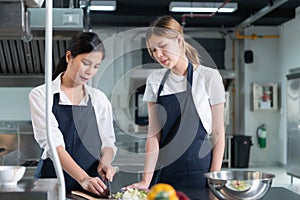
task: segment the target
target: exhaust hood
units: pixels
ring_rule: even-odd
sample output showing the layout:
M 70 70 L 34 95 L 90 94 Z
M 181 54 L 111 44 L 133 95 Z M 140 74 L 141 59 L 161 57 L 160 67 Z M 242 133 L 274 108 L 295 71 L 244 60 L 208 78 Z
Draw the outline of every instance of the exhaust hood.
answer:
M 45 16 L 46 8 L 39 8 L 35 3 L 34 7 L 27 7 L 29 0 L 24 1 L 22 0 L 0 0 L 0 17 L 2 21 L 0 25 L 0 87 L 31 87 L 44 83 L 44 74 L 45 70 L 44 66 L 45 60 Z M 83 21 L 84 16 L 82 8 L 53 8 L 53 66 L 57 65 L 60 59 L 65 53 L 68 41 L 74 34 L 84 30 Z
M 14 37 L 31 36 L 31 31 L 40 30 L 45 30 L 45 17 L 46 9 L 44 8 L 28 7 L 28 5 L 35 6 L 39 6 L 38 2 L 35 4 L 31 3 L 34 1 L 14 0 L 0 0 L 0 16 L 1 20 L 0 27 L 0 37 L 5 37 L 9 38 Z M 83 10 L 80 8 L 53 8 L 53 31 L 76 31 L 83 30 Z
M 70 30 L 74 31 L 78 30 L 82 31 L 83 29 L 83 10 L 80 8 L 53 8 L 53 29 L 56 30 Z M 45 15 L 46 9 L 44 8 L 28 8 L 27 11 L 29 12 L 30 18 L 30 27 L 32 30 L 36 30 L 45 29 Z

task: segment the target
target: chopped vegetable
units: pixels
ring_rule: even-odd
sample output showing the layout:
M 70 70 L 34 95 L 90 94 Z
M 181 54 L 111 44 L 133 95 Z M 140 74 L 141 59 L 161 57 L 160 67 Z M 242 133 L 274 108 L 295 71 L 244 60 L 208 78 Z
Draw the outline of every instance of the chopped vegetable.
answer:
M 244 191 L 250 188 L 250 186 L 246 181 L 238 180 L 233 180 L 235 181 L 231 181 L 230 184 L 230 188 L 231 188 L 237 191 Z
M 137 189 L 130 188 L 128 189 L 123 193 L 119 192 L 117 194 L 113 195 L 113 197 L 119 200 L 147 200 L 147 193 L 146 191 Z

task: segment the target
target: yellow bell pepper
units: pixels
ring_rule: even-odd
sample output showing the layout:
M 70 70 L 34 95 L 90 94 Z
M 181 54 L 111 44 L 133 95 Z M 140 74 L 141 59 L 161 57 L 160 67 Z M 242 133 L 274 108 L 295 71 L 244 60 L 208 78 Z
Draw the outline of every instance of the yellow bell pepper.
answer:
M 150 188 L 150 191 L 147 196 L 147 200 L 179 200 L 176 194 L 176 191 L 171 185 L 163 183 L 158 183 Z

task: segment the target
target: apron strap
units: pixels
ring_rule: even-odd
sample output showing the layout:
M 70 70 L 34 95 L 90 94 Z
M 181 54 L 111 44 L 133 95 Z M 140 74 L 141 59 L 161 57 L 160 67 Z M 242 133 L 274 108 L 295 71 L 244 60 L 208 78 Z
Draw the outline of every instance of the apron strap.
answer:
M 55 93 L 53 96 L 53 104 L 59 104 L 59 100 L 60 96 L 59 93 Z
M 160 94 L 162 91 L 164 87 L 164 85 L 166 81 L 166 78 L 167 80 L 169 73 L 170 75 L 170 68 L 169 71 L 168 69 L 166 73 L 165 73 L 163 78 L 160 84 L 157 97 L 161 95 Z
M 187 82 L 187 90 L 191 90 L 193 79 L 193 66 L 189 61 L 188 63 L 188 67 Z M 164 85 L 170 73 L 170 69 L 168 70 L 167 70 L 160 84 L 157 97 L 160 96 L 161 93 L 164 87 Z
M 187 90 L 191 89 L 193 81 L 193 66 L 189 61 L 188 65 L 188 69 L 187 80 Z
M 93 107 L 91 102 L 91 98 L 89 94 L 88 96 L 89 100 L 88 99 L 87 106 L 89 107 Z

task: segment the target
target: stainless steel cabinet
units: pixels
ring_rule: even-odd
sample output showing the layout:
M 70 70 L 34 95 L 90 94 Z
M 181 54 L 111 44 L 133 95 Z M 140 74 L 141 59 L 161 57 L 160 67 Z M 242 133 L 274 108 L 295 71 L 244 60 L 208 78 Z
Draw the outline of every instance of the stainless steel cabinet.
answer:
M 287 111 L 287 173 L 293 177 L 300 178 L 300 158 L 299 154 L 300 150 L 300 72 L 294 73 L 287 75 L 287 98 L 286 103 Z

